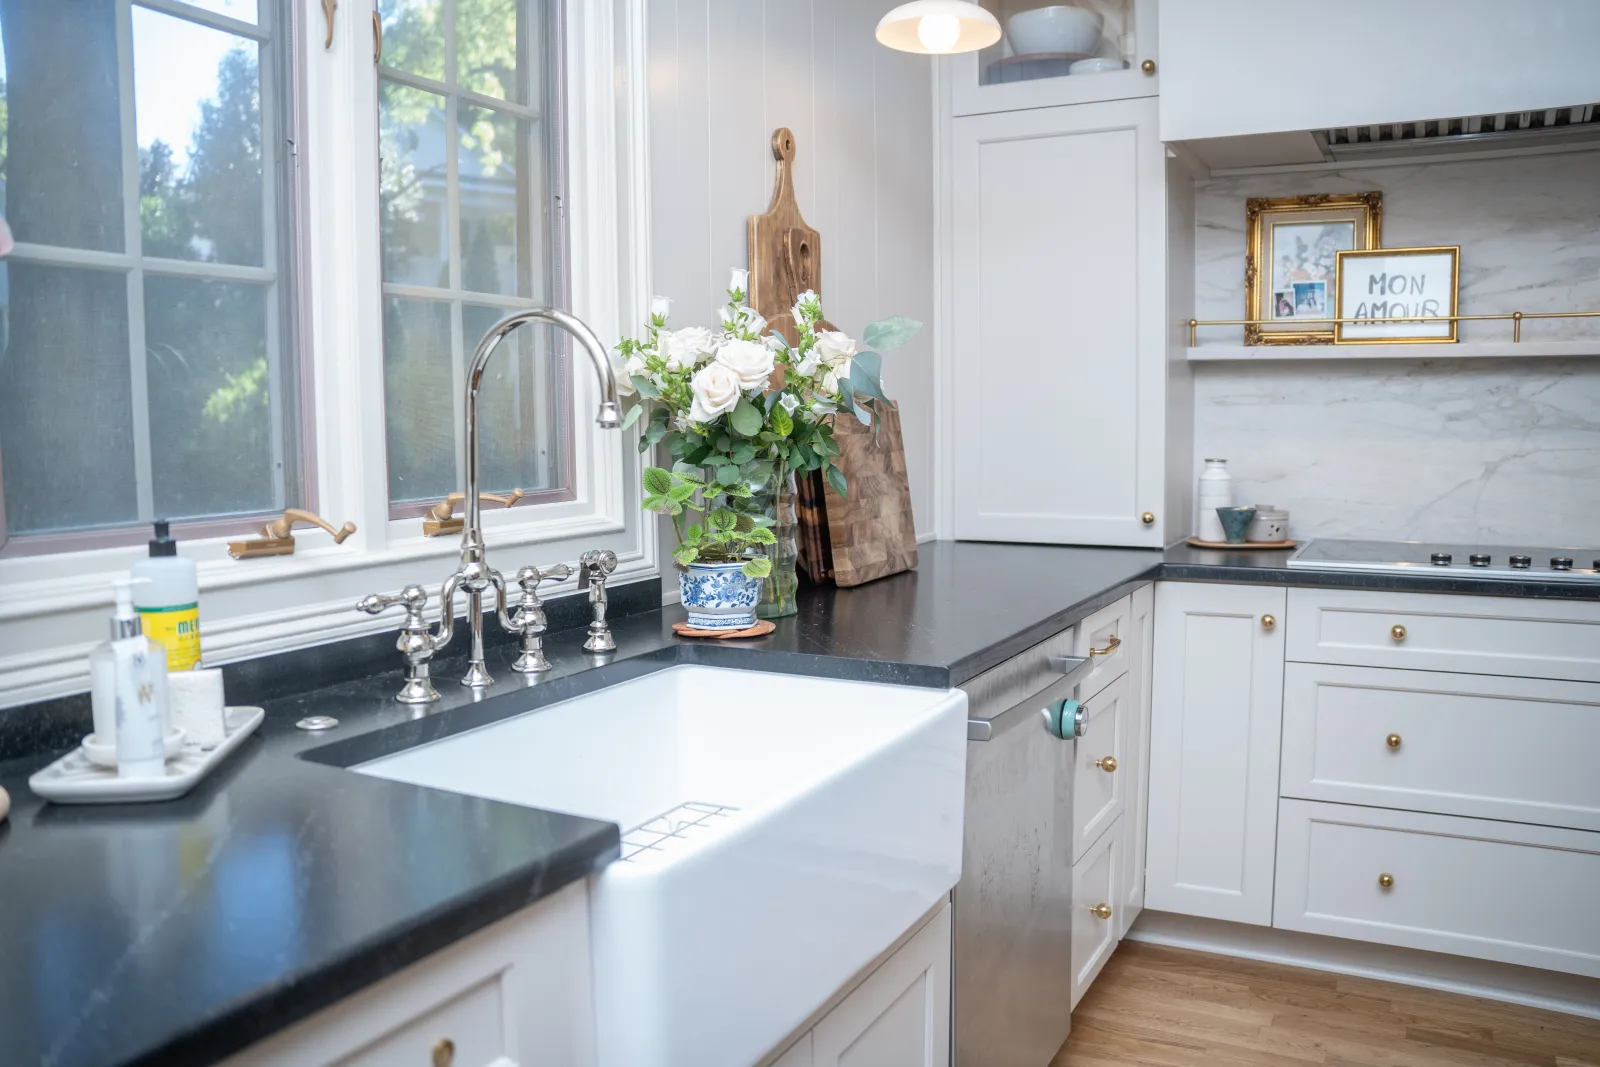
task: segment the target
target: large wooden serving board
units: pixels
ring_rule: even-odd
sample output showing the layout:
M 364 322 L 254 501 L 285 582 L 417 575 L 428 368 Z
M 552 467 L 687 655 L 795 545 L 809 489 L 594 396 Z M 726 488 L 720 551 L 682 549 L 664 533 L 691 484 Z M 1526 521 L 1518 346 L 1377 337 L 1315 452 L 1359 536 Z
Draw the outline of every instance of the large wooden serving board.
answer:
M 896 404 L 874 403 L 874 426 L 866 426 L 849 413 L 838 414 L 834 422 L 835 438 L 841 453 L 836 462 L 848 480 L 848 499 L 839 496 L 830 486 L 826 490 L 826 510 L 834 579 L 840 587 L 854 586 L 916 567 L 918 555 L 900 420 Z

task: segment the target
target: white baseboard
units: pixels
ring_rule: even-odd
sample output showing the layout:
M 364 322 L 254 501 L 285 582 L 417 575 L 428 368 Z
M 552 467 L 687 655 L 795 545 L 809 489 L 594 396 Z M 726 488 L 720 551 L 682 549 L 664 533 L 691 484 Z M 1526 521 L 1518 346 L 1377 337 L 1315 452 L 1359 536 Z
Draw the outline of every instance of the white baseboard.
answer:
M 1600 980 L 1496 962 L 1251 925 L 1145 910 L 1126 935 L 1130 940 L 1386 981 L 1499 1001 L 1600 1020 Z

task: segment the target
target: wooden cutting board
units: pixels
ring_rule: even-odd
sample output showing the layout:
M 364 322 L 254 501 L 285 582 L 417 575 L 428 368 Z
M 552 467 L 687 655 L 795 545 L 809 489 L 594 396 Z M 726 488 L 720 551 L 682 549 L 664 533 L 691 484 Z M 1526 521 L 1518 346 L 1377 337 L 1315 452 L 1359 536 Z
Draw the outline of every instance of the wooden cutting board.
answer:
M 766 213 L 748 217 L 748 248 L 750 279 L 749 304 L 768 321 L 770 327 L 781 334 L 793 345 L 800 339 L 790 311 L 799 295 L 808 290 L 821 293 L 821 234 L 805 223 L 795 197 L 792 170 L 797 145 L 789 128 L 778 128 L 772 135 L 772 151 L 777 164 L 773 197 Z
M 834 437 L 841 450 L 836 462 L 848 480 L 848 500 L 827 487 L 825 503 L 834 579 L 840 587 L 854 586 L 916 567 L 918 556 L 901 426 L 897 405 L 874 403 L 874 426 L 867 426 L 846 412 L 835 418 Z
M 874 411 L 879 426 L 867 427 L 848 412 L 835 417 L 835 438 L 841 453 L 836 462 L 848 480 L 849 500 L 839 496 L 816 475 L 801 480 L 799 499 L 800 563 L 814 582 L 832 579 L 840 586 L 853 586 L 915 567 L 917 554 L 899 413 L 892 405 L 876 404 Z M 805 223 L 795 197 L 792 165 L 796 152 L 795 138 L 788 128 L 777 128 L 771 142 L 776 165 L 774 193 L 767 213 L 751 216 L 748 223 L 749 303 L 793 345 L 800 339 L 790 310 L 802 291 L 822 292 L 820 233 Z M 835 328 L 824 320 L 822 328 Z

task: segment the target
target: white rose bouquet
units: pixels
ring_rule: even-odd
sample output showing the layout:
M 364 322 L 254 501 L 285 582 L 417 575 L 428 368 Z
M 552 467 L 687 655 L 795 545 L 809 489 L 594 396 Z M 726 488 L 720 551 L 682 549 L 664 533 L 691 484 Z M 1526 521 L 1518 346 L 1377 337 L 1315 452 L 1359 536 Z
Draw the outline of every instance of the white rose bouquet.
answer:
M 645 471 L 643 508 L 672 516 L 681 542 L 673 555 L 679 565 L 741 558 L 753 546 L 772 542 L 757 531 L 771 521 L 743 512 L 738 503 L 751 498 L 751 486 L 819 470 L 841 496 L 848 495 L 847 479 L 834 462 L 840 451 L 833 439 L 833 417 L 845 410 L 870 425 L 874 402 L 887 402 L 881 383 L 881 350 L 905 344 L 922 326 L 912 319 L 892 318 L 866 327 L 863 344 L 827 326 L 816 293 L 802 293 L 792 311 L 800 341 L 792 346 L 747 304 L 748 271 L 733 270 L 726 304 L 719 312 L 721 329 L 668 328 L 671 300 L 655 297 L 645 337 L 622 340 L 614 355 L 614 372 L 628 408 L 624 428 L 645 419 L 640 452 L 664 441 L 674 469 L 649 468 Z M 713 530 L 713 523 L 680 524 L 687 509 L 709 513 L 722 496 L 737 517 L 736 526 Z M 763 578 L 770 572 L 770 560 L 753 559 L 746 573 Z

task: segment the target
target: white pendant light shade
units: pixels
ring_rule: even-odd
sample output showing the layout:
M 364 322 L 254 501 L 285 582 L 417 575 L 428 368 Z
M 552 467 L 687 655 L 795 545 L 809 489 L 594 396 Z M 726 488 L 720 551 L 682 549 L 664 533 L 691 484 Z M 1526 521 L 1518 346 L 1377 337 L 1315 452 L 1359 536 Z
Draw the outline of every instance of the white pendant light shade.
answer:
M 876 38 L 883 45 L 901 51 L 919 54 L 949 54 L 979 50 L 991 46 L 1001 39 L 1001 27 L 995 16 L 977 4 L 961 0 L 915 0 L 890 10 L 877 25 Z

